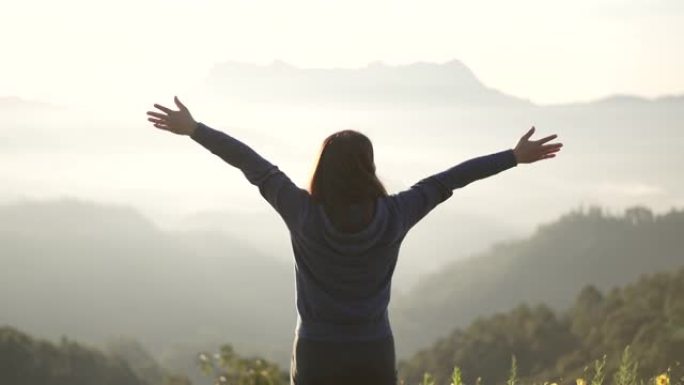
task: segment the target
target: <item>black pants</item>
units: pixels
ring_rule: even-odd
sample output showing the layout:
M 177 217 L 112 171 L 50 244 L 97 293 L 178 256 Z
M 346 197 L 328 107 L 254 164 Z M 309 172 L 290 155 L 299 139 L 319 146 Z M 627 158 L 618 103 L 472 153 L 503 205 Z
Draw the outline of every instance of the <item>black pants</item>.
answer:
M 307 339 L 295 336 L 290 373 L 291 385 L 396 385 L 397 381 L 394 340 L 392 336 L 379 340 L 354 342 L 320 341 Z

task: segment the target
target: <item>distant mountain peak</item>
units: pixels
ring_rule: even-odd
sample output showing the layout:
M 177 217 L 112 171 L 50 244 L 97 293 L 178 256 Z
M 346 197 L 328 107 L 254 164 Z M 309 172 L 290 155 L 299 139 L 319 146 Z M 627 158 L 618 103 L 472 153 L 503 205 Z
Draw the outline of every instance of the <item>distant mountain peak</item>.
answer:
M 275 59 L 271 62 L 270 67 L 274 68 L 283 69 L 297 69 L 294 66 L 282 60 L 278 59 Z
M 442 65 L 451 66 L 465 67 L 465 64 L 461 61 L 457 59 L 452 59 L 443 63 Z
M 481 106 L 530 105 L 529 101 L 507 95 L 483 85 L 472 71 L 460 60 L 454 59 L 441 63 L 418 61 L 408 64 L 390 65 L 378 60 L 370 62 L 364 67 L 352 68 L 303 68 L 294 66 L 277 58 L 269 65 L 248 64 L 244 62 L 230 61 L 215 65 L 206 81 L 207 87 L 219 96 L 244 101 L 291 103 L 332 103 L 374 105 L 388 103 L 410 105 L 477 105 Z

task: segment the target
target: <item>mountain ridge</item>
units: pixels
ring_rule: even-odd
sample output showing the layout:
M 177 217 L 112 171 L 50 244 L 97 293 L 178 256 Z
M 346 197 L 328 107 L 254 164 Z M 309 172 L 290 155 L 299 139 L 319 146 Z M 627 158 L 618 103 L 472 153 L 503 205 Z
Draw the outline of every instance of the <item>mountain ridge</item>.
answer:
M 407 294 L 397 298 L 391 303 L 396 333 L 405 337 L 397 343 L 405 351 L 415 351 L 457 326 L 462 326 L 478 317 L 507 309 L 512 302 L 544 303 L 558 310 L 569 306 L 576 292 L 586 285 L 593 285 L 603 290 L 626 284 L 641 274 L 655 272 L 684 265 L 684 241 L 680 236 L 684 231 L 684 208 L 659 215 L 642 206 L 634 206 L 626 210 L 623 216 L 606 215 L 600 207 L 592 206 L 587 211 L 575 210 L 552 222 L 539 225 L 536 232 L 528 237 L 496 243 L 486 251 L 446 265 L 437 273 L 427 276 Z
M 213 63 L 203 80 L 197 80 L 210 88 L 215 87 L 214 83 L 232 71 L 243 71 L 243 75 L 254 75 L 252 87 L 247 84 L 243 85 L 245 89 L 253 88 L 256 83 L 262 89 L 268 88 L 259 83 L 263 80 L 274 80 L 272 75 L 287 76 L 293 76 L 297 82 L 306 78 L 307 74 L 315 74 L 319 76 L 327 74 L 359 74 L 365 72 L 377 75 L 385 72 L 398 71 L 421 72 L 444 75 L 448 75 L 446 81 L 452 75 L 456 74 L 479 95 L 472 95 L 477 99 L 487 96 L 499 104 L 518 106 L 524 106 L 545 108 L 601 105 L 619 103 L 684 103 L 684 93 L 670 93 L 652 97 L 617 92 L 590 99 L 556 103 L 534 103 L 527 97 L 515 96 L 501 91 L 495 87 L 486 85 L 480 81 L 472 69 L 460 60 L 455 58 L 441 62 L 418 60 L 400 64 L 388 64 L 381 60 L 371 61 L 362 66 L 344 67 L 309 67 L 297 66 L 277 58 L 266 64 L 237 60 L 230 60 Z M 0 111 L 18 109 L 22 110 L 39 108 L 56 111 L 65 108 L 49 102 L 10 95 L 0 96 Z M 217 93 L 225 97 L 224 93 Z M 461 101 L 468 102 L 467 98 Z
M 371 74 L 375 76 L 383 76 L 391 72 L 396 73 L 400 72 L 413 76 L 423 75 L 422 80 L 434 80 L 438 76 L 448 83 L 448 81 L 460 80 L 450 85 L 464 85 L 468 87 L 468 91 L 477 93 L 473 97 L 480 98 L 479 103 L 488 101 L 506 105 L 526 105 L 536 107 L 560 107 L 580 105 L 590 105 L 629 101 L 634 102 L 684 102 L 684 94 L 667 94 L 655 97 L 647 97 L 631 94 L 615 93 L 584 101 L 576 101 L 546 104 L 539 104 L 531 102 L 529 98 L 514 96 L 503 92 L 494 87 L 483 84 L 471 69 L 461 61 L 455 58 L 443 62 L 415 61 L 402 64 L 388 64 L 379 60 L 369 62 L 362 66 L 346 67 L 308 67 L 296 66 L 280 59 L 275 59 L 267 64 L 260 64 L 244 61 L 230 60 L 214 64 L 205 78 L 205 84 L 213 84 L 210 88 L 227 79 L 237 82 L 240 76 L 232 76 L 231 72 L 242 72 L 242 76 L 255 76 L 250 80 L 256 84 L 265 78 L 271 81 L 276 80 L 280 77 L 292 76 L 295 80 L 294 84 L 306 86 L 307 76 L 316 77 L 323 77 L 327 75 L 348 76 L 350 81 L 358 80 L 365 74 Z M 393 78 L 401 83 L 401 78 Z

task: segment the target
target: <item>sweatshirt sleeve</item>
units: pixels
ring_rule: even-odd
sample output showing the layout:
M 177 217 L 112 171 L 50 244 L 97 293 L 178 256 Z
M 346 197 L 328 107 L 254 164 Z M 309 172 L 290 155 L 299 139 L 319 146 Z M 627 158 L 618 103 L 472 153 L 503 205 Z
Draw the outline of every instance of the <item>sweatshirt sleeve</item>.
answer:
M 436 206 L 451 197 L 454 189 L 463 187 L 474 181 L 494 175 L 518 165 L 512 148 L 499 152 L 470 159 L 441 172 L 420 180 L 408 189 L 400 192 L 393 196 L 402 219 L 404 231 L 407 232 L 411 228 Z
M 229 164 L 241 170 L 249 182 L 258 187 L 260 193 L 266 200 L 281 216 L 289 229 L 299 228 L 309 203 L 309 195 L 307 191 L 296 186 L 285 173 L 265 159 L 247 145 L 225 133 L 214 129 L 200 122 L 191 136 L 192 139 Z

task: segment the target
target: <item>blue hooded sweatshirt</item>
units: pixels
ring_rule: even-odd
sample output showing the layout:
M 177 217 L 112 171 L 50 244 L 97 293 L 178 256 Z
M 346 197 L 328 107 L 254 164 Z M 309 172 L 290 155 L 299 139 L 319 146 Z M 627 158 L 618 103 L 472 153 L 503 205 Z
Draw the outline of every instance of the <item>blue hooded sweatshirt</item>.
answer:
M 342 233 L 335 228 L 321 206 L 312 200 L 307 190 L 297 187 L 282 170 L 265 159 L 244 143 L 222 132 L 199 123 L 191 138 L 231 165 L 241 170 L 249 182 L 258 187 L 260 193 L 283 219 L 289 231 L 295 260 L 296 298 L 298 316 L 295 332 L 299 337 L 332 341 L 358 341 L 385 338 L 392 334 L 387 310 L 390 298 L 391 281 L 401 244 L 407 233 L 415 224 L 440 203 L 451 197 L 454 189 L 463 187 L 472 182 L 498 173 L 518 165 L 512 149 L 471 159 L 419 181 L 408 189 L 395 194 L 377 198 L 374 216 L 370 224 L 362 230 L 354 233 Z M 351 206 L 348 212 L 351 220 L 362 220 L 363 214 L 360 206 Z

